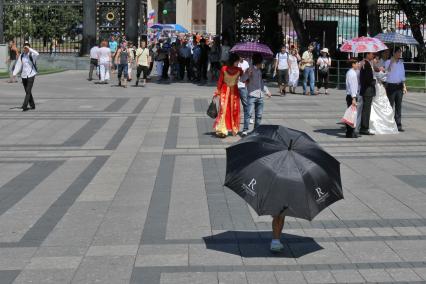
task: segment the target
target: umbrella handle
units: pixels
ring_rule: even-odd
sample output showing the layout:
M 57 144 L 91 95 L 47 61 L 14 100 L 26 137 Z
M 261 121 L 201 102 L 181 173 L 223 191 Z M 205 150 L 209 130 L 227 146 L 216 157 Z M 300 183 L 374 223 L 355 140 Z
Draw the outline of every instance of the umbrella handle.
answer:
M 290 151 L 293 145 L 293 139 L 291 139 L 288 147 L 288 151 Z

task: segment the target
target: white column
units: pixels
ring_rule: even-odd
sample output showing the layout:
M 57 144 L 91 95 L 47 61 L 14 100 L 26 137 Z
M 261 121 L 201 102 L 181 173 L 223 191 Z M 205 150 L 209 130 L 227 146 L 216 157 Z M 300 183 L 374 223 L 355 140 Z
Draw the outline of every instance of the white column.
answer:
M 192 0 L 187 0 L 187 25 L 185 26 L 191 33 L 192 31 Z
M 188 29 L 192 28 L 190 27 L 189 27 L 187 22 L 188 16 L 188 3 L 187 5 L 188 0 L 176 0 L 176 24 L 182 25 L 183 26 Z
M 207 1 L 206 9 L 207 7 L 206 16 L 206 29 L 207 33 L 216 34 L 216 25 L 217 5 L 217 1 L 215 0 L 207 0 L 206 3 Z
M 148 12 L 147 18 L 148 16 L 150 11 L 153 10 L 155 11 L 155 16 L 154 23 L 157 23 L 158 21 L 158 0 L 148 0 L 147 5 L 147 14 Z

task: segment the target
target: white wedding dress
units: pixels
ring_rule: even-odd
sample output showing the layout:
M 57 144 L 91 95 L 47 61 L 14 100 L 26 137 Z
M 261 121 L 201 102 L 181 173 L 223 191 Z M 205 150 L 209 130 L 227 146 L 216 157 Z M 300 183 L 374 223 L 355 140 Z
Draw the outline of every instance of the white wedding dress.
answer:
M 382 72 L 375 72 L 376 82 L 376 96 L 373 98 L 371 110 L 369 126 L 370 130 L 371 131 L 376 134 L 398 134 L 398 129 L 394 117 L 394 112 L 387 97 L 385 88 L 382 82 L 386 81 L 386 74 Z M 362 103 L 362 98 L 358 105 L 358 125 L 357 129 L 359 129 L 361 119 Z

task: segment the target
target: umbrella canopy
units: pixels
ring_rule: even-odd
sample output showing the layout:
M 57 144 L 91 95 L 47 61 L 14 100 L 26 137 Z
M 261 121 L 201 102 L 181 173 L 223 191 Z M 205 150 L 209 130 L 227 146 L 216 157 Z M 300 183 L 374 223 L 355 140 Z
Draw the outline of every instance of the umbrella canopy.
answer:
M 166 24 L 162 26 L 164 27 L 162 28 L 169 30 L 174 30 L 181 33 L 188 33 L 188 30 L 186 29 L 182 26 L 178 24 Z
M 311 220 L 321 211 L 331 204 L 343 198 L 340 174 L 340 163 L 325 151 L 310 137 L 306 133 L 276 125 L 261 125 L 249 135 L 227 149 L 227 163 L 225 185 L 241 197 L 260 215 L 269 215 L 276 216 L 280 214 Z
M 149 27 L 151 29 L 163 29 L 163 25 L 161 24 L 155 24 Z
M 231 52 L 236 53 L 239 55 L 243 56 L 248 57 L 252 56 L 255 53 L 259 53 L 264 57 L 268 58 L 273 57 L 273 54 L 271 50 L 267 45 L 259 43 L 249 42 L 245 42 L 247 43 L 240 43 L 235 45 L 231 50 Z
M 368 37 L 359 37 L 347 41 L 343 43 L 342 47 L 340 49 L 342 52 L 359 53 L 377 52 L 388 49 L 388 48 L 380 39 Z
M 409 45 L 419 45 L 418 41 L 411 36 L 409 36 L 394 32 L 389 32 L 391 33 L 381 33 L 375 36 L 375 38 L 379 39 L 383 42 L 388 43 L 398 44 Z

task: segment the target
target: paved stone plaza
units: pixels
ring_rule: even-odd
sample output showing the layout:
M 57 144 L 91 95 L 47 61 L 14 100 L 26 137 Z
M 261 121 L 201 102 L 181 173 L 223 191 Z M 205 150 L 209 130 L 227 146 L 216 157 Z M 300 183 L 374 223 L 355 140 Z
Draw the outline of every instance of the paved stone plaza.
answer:
M 37 77 L 34 92 L 37 110 L 24 112 L 10 108 L 21 105 L 23 98 L 22 85 L 0 83 L 0 283 L 112 283 L 174 283 L 360 283 L 365 282 L 426 283 L 426 96 L 423 92 L 405 96 L 403 115 L 405 133 L 391 136 L 362 137 L 356 140 L 343 139 L 344 129 L 337 123 L 344 111 L 344 91 L 334 92 L 329 96 L 307 97 L 292 95 L 282 98 L 276 96 L 266 101 L 264 123 L 279 124 L 306 131 L 340 161 L 345 198 L 320 214 L 312 223 L 288 217 L 285 226 L 285 253 L 278 255 L 269 254 L 270 218 L 257 216 L 238 196 L 222 186 L 225 173 L 225 148 L 239 138 L 218 139 L 211 136 L 212 121 L 204 114 L 214 87 L 201 87 L 186 83 L 174 84 L 150 84 L 145 88 L 129 88 L 125 90 L 104 85 L 96 85 L 85 80 L 86 72 L 71 71 L 64 73 Z

